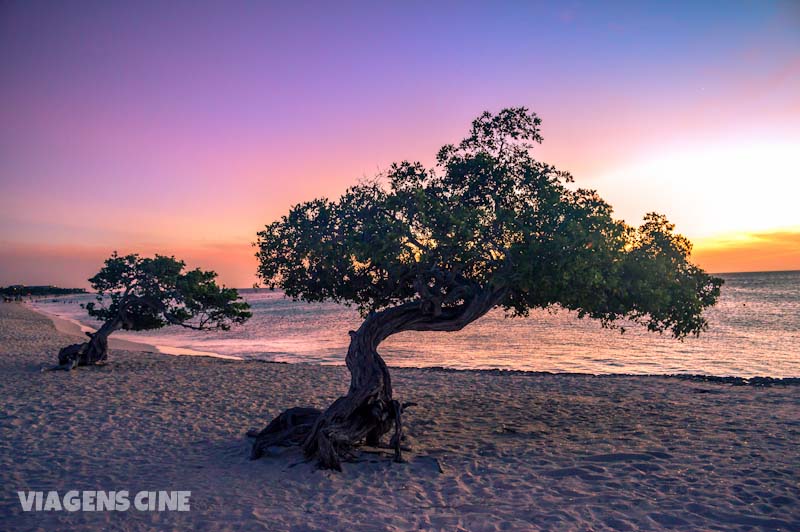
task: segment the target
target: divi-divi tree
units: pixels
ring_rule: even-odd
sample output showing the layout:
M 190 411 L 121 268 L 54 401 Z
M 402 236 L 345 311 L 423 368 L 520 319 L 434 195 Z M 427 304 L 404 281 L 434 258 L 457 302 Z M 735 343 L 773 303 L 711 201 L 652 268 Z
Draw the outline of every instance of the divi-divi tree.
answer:
M 390 374 L 377 349 L 383 340 L 402 331 L 458 331 L 498 307 L 510 317 L 527 316 L 532 309 L 558 307 L 575 311 L 578 317 L 595 319 L 610 328 L 639 324 L 656 333 L 667 333 L 679 339 L 700 333 L 708 326 L 702 312 L 717 301 L 722 282 L 690 262 L 691 245 L 662 214 L 648 214 L 637 228 L 614 218 L 611 207 L 593 190 L 574 187 L 571 175 L 533 158 L 532 148 L 541 141 L 539 117 L 524 108 L 511 108 L 477 117 L 463 142 L 441 147 L 432 170 L 414 162 L 396 163 L 380 178 L 350 188 L 338 200 L 318 199 L 294 206 L 287 214 L 258 233 L 259 276 L 266 285 L 282 289 L 288 297 L 309 302 L 331 301 L 358 306 L 365 321 L 351 333 L 345 361 L 351 375 L 349 391 L 324 410 L 296 407 L 281 414 L 256 436 L 251 456 L 258 458 L 272 446 L 297 444 L 322 467 L 338 469 L 361 442 L 376 446 L 387 433 L 399 461 L 403 405 L 393 397 Z

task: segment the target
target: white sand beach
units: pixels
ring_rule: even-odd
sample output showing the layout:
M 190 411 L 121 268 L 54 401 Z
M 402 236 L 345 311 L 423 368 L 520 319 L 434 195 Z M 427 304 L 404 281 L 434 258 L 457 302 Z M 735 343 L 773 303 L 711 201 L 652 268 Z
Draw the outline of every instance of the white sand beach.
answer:
M 119 349 L 137 346 L 113 344 L 108 365 L 69 372 L 40 372 L 41 367 L 54 364 L 59 348 L 79 340 L 74 331 L 56 329 L 50 319 L 18 304 L 0 304 L 0 530 L 74 530 L 95 527 L 122 530 L 340 530 L 373 531 L 432 530 L 800 530 L 800 394 L 795 386 L 752 387 L 656 377 L 606 376 L 414 369 L 393 369 L 395 397 L 419 403 L 406 414 L 407 463 L 393 463 L 388 455 L 364 452 L 340 473 L 318 470 L 294 449 L 256 461 L 249 461 L 248 428 L 262 428 L 272 417 L 290 406 L 324 406 L 347 390 L 348 374 L 344 367 L 278 364 L 176 356 Z M 23 512 L 17 494 L 18 490 L 191 490 L 190 512 Z

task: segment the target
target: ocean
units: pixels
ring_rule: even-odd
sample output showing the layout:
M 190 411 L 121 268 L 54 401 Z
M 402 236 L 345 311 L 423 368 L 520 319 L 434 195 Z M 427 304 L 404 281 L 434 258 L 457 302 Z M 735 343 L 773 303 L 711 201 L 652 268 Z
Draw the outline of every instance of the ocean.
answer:
M 740 273 L 719 275 L 726 280 L 719 303 L 707 313 L 709 330 L 698 338 L 690 338 L 680 341 L 632 326 L 622 334 L 617 330 L 602 329 L 596 321 L 578 318 L 565 310 L 532 312 L 528 318 L 505 318 L 502 311 L 496 310 L 457 333 L 407 332 L 390 337 L 378 349 L 389 365 L 397 367 L 443 367 L 459 369 L 496 369 L 603 374 L 699 374 L 723 376 L 743 376 L 800 377 L 800 271 L 788 272 Z M 116 337 L 162 346 L 254 359 L 292 363 L 343 364 L 350 331 L 358 327 L 360 320 L 357 310 L 332 303 L 311 304 L 291 301 L 277 291 L 244 289 L 240 291 L 252 307 L 253 318 L 246 324 L 226 332 L 199 332 L 173 327 L 155 331 L 114 333 Z M 73 295 L 35 301 L 34 307 L 95 328 L 99 325 L 88 317 L 80 305 L 94 297 Z

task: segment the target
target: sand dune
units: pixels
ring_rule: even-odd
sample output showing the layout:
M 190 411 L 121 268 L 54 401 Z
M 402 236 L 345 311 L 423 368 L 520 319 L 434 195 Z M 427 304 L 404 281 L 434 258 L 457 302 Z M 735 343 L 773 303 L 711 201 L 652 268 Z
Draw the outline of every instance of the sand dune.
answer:
M 800 394 L 795 386 L 760 388 L 651 377 L 562 375 L 405 369 L 393 371 L 396 397 L 420 403 L 407 414 L 408 464 L 394 464 L 379 451 L 362 453 L 358 463 L 346 464 L 342 474 L 316 470 L 293 449 L 255 462 L 248 461 L 247 428 L 261 428 L 274 414 L 294 405 L 324 406 L 347 389 L 346 368 L 231 361 L 114 350 L 108 365 L 69 372 L 40 373 L 39 367 L 53 363 L 58 349 L 76 338 L 56 330 L 48 319 L 19 305 L 1 304 L 0 309 L 0 464 L 2 529 L 83 529 L 97 525 L 116 529 L 277 530 L 617 530 L 656 529 L 697 530 L 800 530 Z M 23 512 L 15 491 L 26 490 L 192 490 L 190 512 Z

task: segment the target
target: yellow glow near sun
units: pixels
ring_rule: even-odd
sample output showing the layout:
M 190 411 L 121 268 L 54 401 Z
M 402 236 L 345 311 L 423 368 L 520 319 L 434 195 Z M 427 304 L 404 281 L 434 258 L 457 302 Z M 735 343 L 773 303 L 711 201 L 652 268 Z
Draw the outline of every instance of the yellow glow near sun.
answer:
M 783 230 L 800 227 L 800 141 L 748 141 L 743 140 L 708 145 L 672 147 L 629 166 L 601 176 L 585 184 L 597 189 L 614 207 L 616 216 L 636 225 L 645 212 L 654 211 L 666 214 L 677 226 L 677 230 L 692 238 L 704 240 L 723 236 L 727 239 L 747 238 L 746 233 Z

